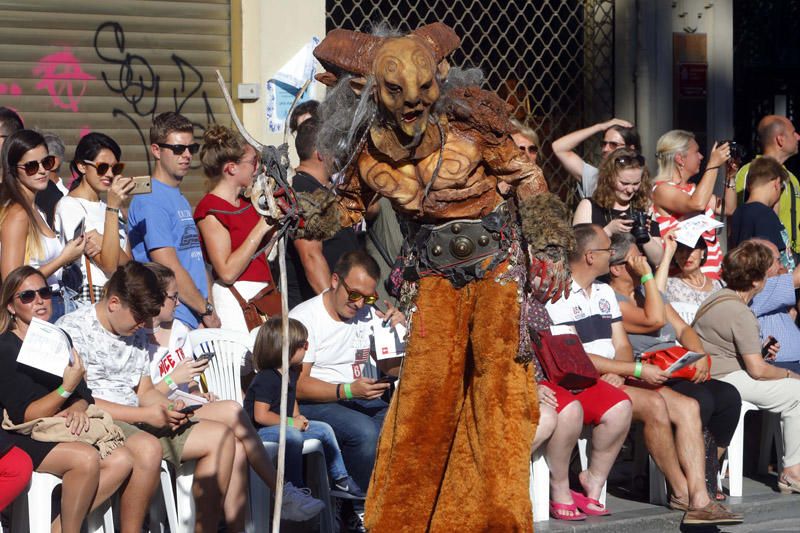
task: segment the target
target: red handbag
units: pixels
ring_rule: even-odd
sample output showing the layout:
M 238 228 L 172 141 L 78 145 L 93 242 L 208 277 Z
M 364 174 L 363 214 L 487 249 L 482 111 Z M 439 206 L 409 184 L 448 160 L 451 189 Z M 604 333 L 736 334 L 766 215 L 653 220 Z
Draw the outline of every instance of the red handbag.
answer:
M 648 352 L 642 354 L 642 362 L 655 365 L 664 370 L 668 368 L 681 357 L 689 351 L 681 346 L 675 346 L 667 349 Z M 670 378 L 675 378 L 691 380 L 695 378 L 696 368 L 690 365 L 682 368 L 672 373 Z M 710 370 L 711 364 L 711 358 L 706 355 Z
M 535 331 L 531 329 L 530 334 L 534 349 L 543 372 L 549 381 L 569 390 L 584 389 L 594 385 L 599 377 L 598 373 L 583 347 L 579 337 L 573 334 L 564 334 L 554 335 L 548 330 Z

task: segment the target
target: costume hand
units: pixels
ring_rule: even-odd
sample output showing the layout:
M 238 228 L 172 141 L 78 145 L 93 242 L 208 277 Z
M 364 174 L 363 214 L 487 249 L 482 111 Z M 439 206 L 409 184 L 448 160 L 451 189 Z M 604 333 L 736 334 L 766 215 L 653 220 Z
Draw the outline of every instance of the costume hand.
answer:
M 615 387 L 619 388 L 623 386 L 625 382 L 624 378 L 616 374 L 607 373 L 609 374 L 604 374 L 599 378 L 606 382 Z
M 78 259 L 83 255 L 86 244 L 85 234 L 83 234 L 67 242 L 60 255 L 60 258 L 64 261 L 63 265 L 69 265 Z
M 309 423 L 308 419 L 302 415 L 297 415 L 299 416 L 293 417 L 294 421 L 294 427 L 300 431 L 305 431 L 308 429 Z
M 553 249 L 538 251 L 530 254 L 531 267 L 529 277 L 534 296 L 541 302 L 551 301 L 555 302 L 563 296 L 567 298 L 569 294 L 571 279 L 566 253 L 563 248 L 549 247 Z
M 615 234 L 626 233 L 630 233 L 633 223 L 632 219 L 626 218 L 616 218 L 604 227 L 606 234 L 610 237 Z
M 84 378 L 85 374 L 85 368 L 82 359 L 76 350 L 72 350 L 73 361 L 66 366 L 63 374 L 62 383 L 63 388 L 68 391 L 73 392 Z
M 670 377 L 668 373 L 655 365 L 644 363 L 642 366 L 641 379 L 646 382 L 652 385 L 661 385 Z
M 406 317 L 398 308 L 393 306 L 389 301 L 385 300 L 383 301 L 387 308 L 385 313 L 376 308 L 376 315 L 383 320 L 384 324 L 388 324 L 393 328 L 399 324 L 406 326 Z
M 208 368 L 209 360 L 205 358 L 197 360 L 191 358 L 187 358 L 178 363 L 169 375 L 175 383 L 179 385 L 188 383 L 201 374 Z
M 602 129 L 605 130 L 613 126 L 618 126 L 626 128 L 630 128 L 634 126 L 629 122 L 623 119 L 616 118 L 612 118 L 612 119 L 602 124 Z
M 727 142 L 720 145 L 718 145 L 715 143 L 712 149 L 707 166 L 707 168 L 718 167 L 725 163 L 730 157 L 730 146 Z
M 123 205 L 129 194 L 135 187 L 132 177 L 117 176 L 112 180 L 112 185 L 107 194 L 107 206 L 118 209 Z
M 376 383 L 376 380 L 371 378 L 359 378 L 351 383 L 351 392 L 354 398 L 371 399 L 376 399 L 381 397 L 386 390 L 390 387 L 390 383 Z
M 554 391 L 545 385 L 538 383 L 537 385 L 539 402 L 548 405 L 554 409 L 558 409 L 558 403 L 556 395 Z
M 643 255 L 629 256 L 626 262 L 631 269 L 635 273 L 637 277 L 641 277 L 648 274 L 652 274 L 652 270 L 647 260 L 646 256 Z
M 692 382 L 697 383 L 701 383 L 706 381 L 709 377 L 709 366 L 708 357 L 704 357 L 695 362 L 692 366 L 696 369 L 696 372 Z
M 207 315 L 202 318 L 202 322 L 205 327 L 210 328 L 221 328 L 221 322 L 217 314 L 216 309 L 209 315 Z

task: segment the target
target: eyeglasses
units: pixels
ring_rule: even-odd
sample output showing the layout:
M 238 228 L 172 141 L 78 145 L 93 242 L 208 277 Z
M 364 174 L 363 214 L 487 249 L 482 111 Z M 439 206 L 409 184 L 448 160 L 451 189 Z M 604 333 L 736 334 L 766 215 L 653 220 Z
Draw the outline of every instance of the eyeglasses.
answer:
M 609 146 L 614 149 L 621 148 L 626 145 L 624 144 L 626 143 L 620 143 L 613 141 L 603 141 L 602 144 L 603 147 Z
M 167 298 L 173 301 L 174 305 L 178 303 L 179 292 L 175 292 L 175 293 L 171 295 L 169 294 L 166 295 L 166 299 Z
M 93 167 L 96 169 L 98 175 L 102 176 L 106 175 L 110 168 L 112 172 L 112 175 L 116 176 L 121 174 L 125 167 L 125 163 L 119 162 L 113 165 L 104 162 L 95 164 L 93 161 L 84 160 L 83 163 Z
M 369 295 L 364 295 L 357 291 L 352 290 L 346 283 L 343 278 L 340 278 L 342 284 L 348 294 L 348 300 L 351 302 L 356 302 L 363 299 L 365 304 L 370 305 L 374 304 L 378 300 L 379 296 L 377 294 Z
M 533 155 L 538 153 L 538 147 L 535 145 L 531 145 L 527 146 L 519 146 L 519 148 L 523 153 L 527 152 L 529 154 Z
M 49 155 L 40 161 L 29 161 L 21 165 L 18 165 L 17 168 L 23 168 L 27 176 L 34 176 L 39 171 L 40 165 L 46 171 L 52 170 L 55 166 L 56 160 L 55 156 Z
M 196 154 L 199 150 L 200 146 L 197 142 L 189 145 L 178 144 L 156 143 L 159 147 L 171 150 L 175 156 L 179 156 L 185 153 L 186 150 L 188 149 L 191 155 Z
M 26 304 L 32 303 L 35 299 L 37 294 L 44 300 L 49 300 L 53 297 L 54 293 L 51 287 L 47 286 L 37 289 L 32 289 L 21 291 L 14 296 L 19 299 L 21 303 Z
M 587 254 L 589 252 L 607 252 L 611 254 L 613 254 L 615 250 L 612 246 L 608 248 L 594 249 L 590 249 L 586 250 Z
M 615 165 L 623 167 L 632 166 L 644 167 L 645 163 L 645 158 L 639 154 L 634 156 L 619 156 L 614 159 Z

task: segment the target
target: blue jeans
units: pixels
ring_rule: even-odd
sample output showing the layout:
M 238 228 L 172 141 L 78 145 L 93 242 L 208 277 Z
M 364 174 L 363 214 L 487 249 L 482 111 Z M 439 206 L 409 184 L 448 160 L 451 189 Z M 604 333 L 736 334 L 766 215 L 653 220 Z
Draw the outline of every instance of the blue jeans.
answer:
M 800 361 L 793 361 L 783 362 L 775 361 L 771 363 L 774 365 L 781 368 L 788 369 L 796 373 L 800 373 Z
M 319 439 L 322 444 L 331 482 L 348 476 L 333 429 L 327 423 L 316 420 L 309 420 L 308 428 L 304 432 L 292 427 L 287 427 L 286 438 L 285 469 L 287 481 L 291 482 L 297 487 L 304 487 L 303 478 L 303 460 L 302 453 L 304 440 Z M 279 442 L 279 425 L 260 428 L 257 432 L 263 441 Z
M 378 439 L 388 406 L 382 399 L 369 400 L 354 399 L 323 403 L 301 403 L 301 410 L 307 418 L 326 422 L 332 427 L 341 449 L 347 470 L 361 489 L 366 492 L 374 465 Z
M 76 292 L 66 287 L 61 287 L 62 294 L 54 294 L 51 299 L 52 313 L 49 322 L 54 324 L 60 317 L 77 309 L 77 305 L 73 297 L 78 296 Z

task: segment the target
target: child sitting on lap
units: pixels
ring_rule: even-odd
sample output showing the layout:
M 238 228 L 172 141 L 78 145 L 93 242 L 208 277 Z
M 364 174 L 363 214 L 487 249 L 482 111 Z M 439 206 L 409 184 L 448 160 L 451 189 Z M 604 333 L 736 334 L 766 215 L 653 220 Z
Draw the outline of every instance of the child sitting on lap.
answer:
M 363 499 L 365 495 L 348 473 L 332 428 L 327 423 L 315 420 L 310 421 L 301 414 L 295 398 L 299 366 L 302 362 L 308 347 L 308 333 L 302 322 L 289 318 L 289 343 L 290 363 L 287 402 L 288 423 L 286 438 L 285 468 L 287 479 L 297 487 L 303 486 L 302 469 L 302 459 L 303 441 L 317 438 L 323 445 L 329 476 L 333 480 L 331 496 L 349 499 Z M 253 360 L 257 373 L 246 393 L 244 400 L 244 408 L 251 418 L 263 441 L 278 442 L 280 425 L 281 389 L 281 319 L 277 317 L 270 319 L 260 327 L 254 346 Z

